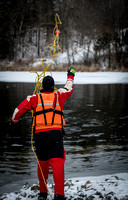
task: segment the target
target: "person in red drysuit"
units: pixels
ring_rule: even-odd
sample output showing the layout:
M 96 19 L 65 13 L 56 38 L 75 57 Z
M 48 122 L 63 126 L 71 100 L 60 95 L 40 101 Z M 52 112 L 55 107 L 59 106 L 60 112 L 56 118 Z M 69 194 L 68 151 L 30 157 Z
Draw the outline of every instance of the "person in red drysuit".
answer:
M 15 124 L 19 121 L 20 117 L 28 111 L 33 110 L 33 124 L 36 152 L 44 177 L 47 183 L 49 169 L 49 165 L 51 166 L 53 173 L 53 177 L 55 185 L 54 200 L 62 200 L 66 199 L 64 196 L 64 173 L 65 153 L 63 143 L 63 126 L 65 123 L 63 116 L 63 109 L 65 101 L 70 97 L 73 91 L 73 85 L 75 73 L 75 70 L 72 66 L 68 71 L 67 81 L 64 87 L 57 90 L 57 92 L 54 91 L 54 80 L 51 76 L 47 76 L 43 78 L 42 85 L 43 89 L 41 90 L 39 94 L 35 94 L 26 98 L 15 110 L 12 117 L 11 121 Z M 40 192 L 37 200 L 47 200 L 47 189 L 44 183 L 41 172 L 39 166 L 37 170 L 38 175 Z

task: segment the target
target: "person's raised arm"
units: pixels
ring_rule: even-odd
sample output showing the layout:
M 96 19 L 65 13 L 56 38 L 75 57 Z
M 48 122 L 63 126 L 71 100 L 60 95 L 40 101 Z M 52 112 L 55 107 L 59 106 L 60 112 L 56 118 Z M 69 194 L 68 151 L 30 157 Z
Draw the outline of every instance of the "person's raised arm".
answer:
M 76 70 L 75 69 L 72 65 L 70 68 L 70 69 L 67 70 L 68 74 L 67 72 L 67 80 L 65 85 L 64 88 L 62 88 L 58 89 L 59 99 L 59 103 L 62 109 L 63 109 L 65 101 L 72 95 L 73 89 L 74 78 Z

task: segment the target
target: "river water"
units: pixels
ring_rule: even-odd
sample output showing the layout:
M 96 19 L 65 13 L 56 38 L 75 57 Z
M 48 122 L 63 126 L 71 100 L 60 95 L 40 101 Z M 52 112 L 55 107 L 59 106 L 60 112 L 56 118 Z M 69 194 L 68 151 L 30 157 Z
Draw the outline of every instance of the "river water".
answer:
M 74 91 L 71 97 L 67 101 L 65 105 L 64 112 L 65 119 L 67 123 L 65 127 L 65 135 L 64 142 L 66 154 L 65 173 L 65 178 L 85 176 L 94 176 L 124 172 L 128 172 L 128 85 L 123 84 L 95 85 L 74 85 Z M 36 160 L 31 149 L 31 123 L 32 121 L 30 112 L 26 114 L 16 126 L 12 127 L 10 124 L 12 114 L 14 110 L 19 104 L 19 103 L 25 99 L 27 95 L 31 95 L 34 90 L 35 84 L 31 83 L 0 83 L 0 128 L 0 194 L 7 192 L 13 191 L 22 187 L 26 182 L 30 184 L 38 181 L 37 178 Z M 52 181 L 52 171 L 50 170 L 49 181 Z M 61 87 L 59 84 L 57 88 Z

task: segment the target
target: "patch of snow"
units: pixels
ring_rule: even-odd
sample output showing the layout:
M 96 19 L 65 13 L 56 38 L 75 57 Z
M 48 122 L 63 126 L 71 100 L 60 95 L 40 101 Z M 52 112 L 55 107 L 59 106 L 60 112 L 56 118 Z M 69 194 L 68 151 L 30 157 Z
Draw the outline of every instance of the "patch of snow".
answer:
M 65 195 L 67 198 L 67 200 L 75 200 L 79 199 L 80 200 L 93 199 L 98 200 L 102 199 L 119 200 L 124 200 L 128 199 L 128 187 L 127 189 L 128 183 L 128 173 L 119 173 L 121 174 L 106 175 L 100 176 L 84 177 L 68 179 L 65 182 Z M 28 199 L 31 200 L 37 200 L 39 191 L 39 187 L 37 183 L 36 183 L 31 186 L 27 185 L 27 184 L 22 187 L 19 191 L 6 194 L 5 194 L 0 198 L 3 200 L 19 200 L 17 199 L 24 200 Z M 54 198 L 53 189 L 53 184 L 48 184 L 48 188 L 53 199 Z M 48 194 L 47 200 L 51 200 L 50 196 Z
M 34 66 L 34 68 L 38 66 L 42 66 L 42 59 L 36 59 L 32 65 L 33 68 Z M 52 58 L 46 58 L 48 59 L 43 59 L 43 63 L 47 65 L 47 66 L 51 63 L 53 64 L 51 65 L 55 65 L 54 60 L 53 63 L 52 62 Z
M 76 72 L 75 78 L 74 81 L 75 84 L 118 84 L 116 83 L 125 84 L 123 83 L 128 84 L 128 72 Z M 23 72 L 14 72 L 9 71 L 5 72 L 0 72 L 0 82 L 28 82 L 34 83 L 37 75 L 35 74 L 37 73 Z M 65 72 L 52 72 L 52 75 L 55 81 L 55 84 L 65 84 L 67 73 Z M 45 76 L 46 75 L 50 75 L 50 72 L 46 72 Z M 39 74 L 43 72 L 38 72 Z

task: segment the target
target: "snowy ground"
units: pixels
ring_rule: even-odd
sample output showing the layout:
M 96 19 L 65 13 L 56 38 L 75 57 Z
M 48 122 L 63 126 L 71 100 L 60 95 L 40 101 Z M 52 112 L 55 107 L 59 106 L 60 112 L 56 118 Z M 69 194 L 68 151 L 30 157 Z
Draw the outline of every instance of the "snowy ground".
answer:
M 114 84 L 119 83 L 123 84 L 124 83 L 128 84 L 128 72 L 77 72 L 76 74 L 74 83 L 77 84 Z M 12 72 L 9 71 L 5 72 L 0 72 L 0 82 L 35 82 L 36 75 L 35 73 L 25 72 Z M 58 84 L 65 84 L 67 73 L 65 72 L 52 72 L 52 75 L 55 80 L 55 83 Z M 51 74 L 47 72 L 46 75 L 50 75 Z M 41 73 L 39 72 L 38 72 L 39 74 Z
M 85 177 L 75 178 L 69 179 L 65 181 L 65 194 L 67 198 L 67 200 L 94 200 L 92 199 L 99 200 L 101 199 L 106 200 L 128 200 L 128 173 L 123 173 L 119 174 L 107 175 L 95 177 Z M 97 72 L 91 73 L 81 72 L 77 72 L 75 78 L 75 84 L 115 84 L 119 83 L 123 84 L 124 83 L 128 84 L 128 73 L 114 72 Z M 37 200 L 37 198 L 39 191 L 38 184 L 36 183 L 31 186 L 27 185 L 27 184 L 22 187 L 19 191 L 6 194 L 3 195 L 0 199 L 9 200 Z M 0 82 L 35 82 L 36 74 L 35 74 L 28 72 L 0 72 Z M 53 72 L 53 77 L 55 80 L 56 84 L 64 84 L 66 79 L 67 73 L 65 72 Z M 48 183 L 48 187 L 50 192 L 53 198 L 53 185 Z M 52 199 L 48 195 L 48 200 Z
M 106 200 L 128 200 L 128 173 L 120 173 L 122 174 L 107 175 L 95 177 L 85 177 L 75 178 L 69 179 L 65 181 L 65 195 L 67 198 L 67 200 L 94 200 L 92 199 L 99 200 L 101 199 Z M 25 199 L 33 200 L 37 200 L 37 197 L 39 192 L 39 188 L 37 183 L 36 183 L 31 186 L 25 185 L 18 191 L 14 193 L 6 194 L 3 195 L 1 199 L 8 200 L 27 200 Z M 48 186 L 50 193 L 53 199 L 54 194 L 53 193 L 54 186 L 52 184 L 48 184 Z M 50 196 L 48 196 L 47 200 L 51 200 Z

